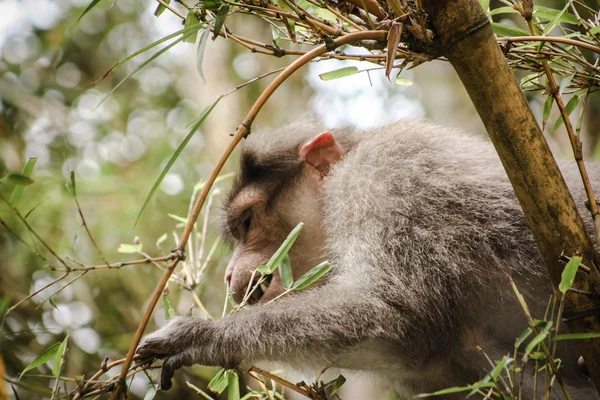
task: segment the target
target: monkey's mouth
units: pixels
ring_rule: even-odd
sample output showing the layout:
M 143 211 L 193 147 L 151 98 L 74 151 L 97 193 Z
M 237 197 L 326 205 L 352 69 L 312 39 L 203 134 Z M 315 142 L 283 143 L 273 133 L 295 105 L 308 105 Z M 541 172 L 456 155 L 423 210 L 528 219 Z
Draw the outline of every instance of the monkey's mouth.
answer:
M 255 304 L 259 302 L 263 298 L 265 294 L 268 290 L 273 278 L 273 275 L 268 275 L 262 279 L 261 283 L 261 276 L 256 276 L 253 280 L 251 284 L 248 300 L 248 304 Z

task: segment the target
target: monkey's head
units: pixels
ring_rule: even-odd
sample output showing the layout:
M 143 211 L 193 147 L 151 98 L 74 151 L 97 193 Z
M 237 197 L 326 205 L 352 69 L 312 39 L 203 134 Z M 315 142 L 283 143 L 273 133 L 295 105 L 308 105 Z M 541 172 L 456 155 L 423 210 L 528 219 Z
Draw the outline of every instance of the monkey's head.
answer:
M 343 158 L 344 152 L 328 131 L 315 136 L 307 142 L 295 140 L 292 145 L 274 137 L 267 143 L 250 142 L 242 148 L 240 172 L 225 204 L 225 215 L 223 227 L 223 236 L 236 246 L 226 271 L 226 282 L 234 293 L 233 298 L 238 303 L 242 301 L 254 270 L 261 265 L 265 265 L 293 228 L 300 222 L 304 223 L 303 230 L 289 253 L 294 280 L 324 260 L 325 235 L 322 224 L 322 200 L 323 180 L 328 174 L 331 166 Z M 267 284 L 255 290 L 249 302 L 269 301 L 285 291 L 277 271 Z

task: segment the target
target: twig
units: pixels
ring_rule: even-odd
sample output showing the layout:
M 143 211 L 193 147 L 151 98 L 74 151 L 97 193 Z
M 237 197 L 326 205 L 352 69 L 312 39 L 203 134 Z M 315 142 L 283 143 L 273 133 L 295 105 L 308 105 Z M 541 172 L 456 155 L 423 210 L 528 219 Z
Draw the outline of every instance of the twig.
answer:
M 187 17 L 180 13 L 162 0 L 157 0 L 157 2 L 167 9 L 168 9 L 173 13 L 183 19 L 184 19 Z
M 600 54 L 600 47 L 598 47 L 588 43 L 576 40 L 565 38 L 560 37 L 542 36 L 513 36 L 515 37 L 510 37 L 498 39 L 499 42 L 523 42 L 534 41 L 551 42 L 555 42 L 567 44 L 587 49 L 596 53 Z
M 308 391 L 293 384 L 281 378 L 262 369 L 255 366 L 252 366 L 249 371 L 251 372 L 255 372 L 266 377 L 267 378 L 272 380 L 278 383 L 283 386 L 288 388 L 306 397 L 311 398 Z

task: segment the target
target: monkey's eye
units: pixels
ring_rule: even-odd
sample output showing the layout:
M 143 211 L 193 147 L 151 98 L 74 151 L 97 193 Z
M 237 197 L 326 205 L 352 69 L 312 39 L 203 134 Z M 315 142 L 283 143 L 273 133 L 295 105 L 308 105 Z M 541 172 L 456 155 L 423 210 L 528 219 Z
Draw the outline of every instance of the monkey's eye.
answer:
M 240 224 L 243 230 L 243 234 L 247 234 L 249 231 L 251 226 L 252 218 L 252 214 L 250 210 L 246 210 L 242 215 L 240 219 Z

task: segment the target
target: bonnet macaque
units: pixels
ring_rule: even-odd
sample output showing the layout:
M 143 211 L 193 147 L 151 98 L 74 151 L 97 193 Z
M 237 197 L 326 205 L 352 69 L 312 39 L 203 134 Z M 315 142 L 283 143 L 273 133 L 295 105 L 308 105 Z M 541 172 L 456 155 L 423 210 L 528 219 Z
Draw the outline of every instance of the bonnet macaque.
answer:
M 517 337 L 528 325 L 507 279 L 510 275 L 525 296 L 533 314 L 542 317 L 552 289 L 524 216 L 492 145 L 485 139 L 421 121 L 409 120 L 374 130 L 343 129 L 324 133 L 312 124 L 295 124 L 275 133 L 254 133 L 245 141 L 241 155 L 241 170 L 225 205 L 225 237 L 237 244 L 225 275 L 238 303 L 244 297 L 253 269 L 266 263 L 294 226 L 304 221 L 304 229 L 289 253 L 295 279 L 326 259 L 334 267 L 321 284 L 267 303 L 285 290 L 276 272 L 265 290 L 256 290 L 249 301 L 258 305 L 213 322 L 194 318 L 175 318 L 165 327 L 145 337 L 137 352 L 145 359 L 163 358 L 161 387 L 169 390 L 174 371 L 195 364 L 229 367 L 271 361 L 287 363 L 298 369 L 320 370 L 327 366 L 366 373 L 404 397 L 475 382 L 491 369 L 477 345 L 494 361 L 511 352 Z M 588 378 L 577 372 L 577 356 L 572 344 L 561 344 L 562 375 L 574 399 L 598 399 Z M 564 171 L 579 206 L 584 204 L 584 191 L 574 171 Z M 529 372 L 525 377 L 523 396 L 531 396 L 533 382 Z M 562 398 L 558 390 L 553 391 L 556 398 Z

